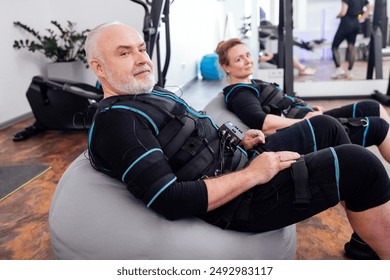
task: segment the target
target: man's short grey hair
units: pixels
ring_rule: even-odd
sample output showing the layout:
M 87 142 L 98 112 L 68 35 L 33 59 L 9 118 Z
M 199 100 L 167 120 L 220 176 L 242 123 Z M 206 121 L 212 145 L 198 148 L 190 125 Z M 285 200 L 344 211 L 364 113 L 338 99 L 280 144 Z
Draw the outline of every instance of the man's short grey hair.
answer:
M 86 56 L 88 63 L 94 58 L 96 58 L 102 60 L 102 55 L 101 57 L 100 51 L 97 47 L 97 41 L 100 36 L 102 31 L 106 28 L 115 25 L 122 25 L 122 23 L 118 22 L 114 21 L 116 22 L 110 22 L 101 24 L 97 26 L 88 33 L 85 43 L 84 47 L 86 54 Z

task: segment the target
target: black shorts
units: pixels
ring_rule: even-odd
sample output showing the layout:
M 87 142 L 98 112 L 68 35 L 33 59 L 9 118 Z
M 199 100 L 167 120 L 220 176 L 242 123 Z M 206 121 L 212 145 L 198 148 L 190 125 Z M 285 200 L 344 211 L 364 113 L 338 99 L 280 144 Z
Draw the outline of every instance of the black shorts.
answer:
M 324 112 L 324 114 L 338 118 L 346 118 L 350 119 L 351 124 L 345 124 L 345 128 L 352 143 L 366 147 L 374 145 L 380 145 L 384 140 L 388 133 L 389 125 L 386 121 L 379 117 L 380 115 L 379 103 L 375 101 L 363 101 L 344 106 Z M 362 125 L 354 125 L 359 123 Z
M 275 133 L 266 137 L 266 143 L 257 147 L 261 151 L 293 151 L 302 154 L 310 153 L 328 147 L 351 143 L 342 125 L 334 118 L 324 115 L 320 115 L 302 121 L 283 129 L 279 130 Z
M 262 232 L 277 229 L 306 219 L 335 205 L 340 201 L 344 201 L 348 210 L 355 211 L 363 211 L 382 204 L 390 200 L 390 185 L 389 178 L 385 169 L 378 158 L 373 154 L 360 146 L 348 144 L 326 149 L 306 155 L 304 157 L 309 176 L 309 183 L 311 195 L 311 202 L 304 208 L 298 207 L 294 204 L 295 198 L 295 189 L 292 176 L 291 169 L 283 170 L 268 183 L 253 188 L 242 196 L 240 203 L 236 209 L 234 217 L 229 224 L 228 229 L 250 232 Z M 363 165 L 357 159 L 364 161 Z

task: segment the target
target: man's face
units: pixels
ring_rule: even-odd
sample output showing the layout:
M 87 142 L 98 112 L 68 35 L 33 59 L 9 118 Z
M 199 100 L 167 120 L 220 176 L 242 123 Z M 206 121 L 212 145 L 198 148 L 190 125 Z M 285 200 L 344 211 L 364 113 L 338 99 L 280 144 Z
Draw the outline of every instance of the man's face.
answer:
M 117 94 L 137 94 L 151 91 L 155 83 L 153 72 L 153 65 L 146 51 L 146 47 L 144 42 L 138 33 L 133 29 L 124 25 L 117 25 L 105 29 L 98 41 L 99 46 L 101 50 L 102 62 L 103 79 L 108 83 L 108 87 Z

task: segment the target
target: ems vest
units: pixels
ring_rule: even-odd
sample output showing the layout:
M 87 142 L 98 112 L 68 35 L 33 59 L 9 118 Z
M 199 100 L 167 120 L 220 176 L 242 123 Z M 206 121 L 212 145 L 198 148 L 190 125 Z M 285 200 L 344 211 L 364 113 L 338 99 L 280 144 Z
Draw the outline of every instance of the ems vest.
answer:
M 204 176 L 213 176 L 233 170 L 239 166 L 243 166 L 248 160 L 244 152 L 239 149 L 235 151 L 221 151 L 221 141 L 219 135 L 217 126 L 208 115 L 200 113 L 189 106 L 181 99 L 175 95 L 160 88 L 157 88 L 150 93 L 144 94 L 118 96 L 113 102 L 113 99 L 101 101 L 92 105 L 97 111 L 94 116 L 95 121 L 102 112 L 109 110 L 126 110 L 141 117 L 150 127 L 160 145 L 162 150 L 178 180 L 182 181 L 197 180 Z M 113 177 L 118 177 L 114 170 L 110 170 L 105 164 L 94 152 L 89 141 L 89 151 L 91 160 L 95 168 Z M 90 140 L 93 133 L 93 124 L 90 130 Z M 143 164 L 141 160 L 138 164 Z
M 253 84 L 238 84 L 233 86 L 229 91 L 224 93 L 225 95 L 225 100 L 227 103 L 231 102 L 231 98 L 236 94 L 240 94 L 242 90 L 250 91 L 254 95 L 259 98 L 260 102 L 265 113 L 288 117 L 289 118 L 300 118 L 304 117 L 307 113 L 313 111 L 304 101 L 298 98 L 289 96 L 285 94 L 278 84 L 274 83 L 269 83 L 259 80 L 252 80 Z

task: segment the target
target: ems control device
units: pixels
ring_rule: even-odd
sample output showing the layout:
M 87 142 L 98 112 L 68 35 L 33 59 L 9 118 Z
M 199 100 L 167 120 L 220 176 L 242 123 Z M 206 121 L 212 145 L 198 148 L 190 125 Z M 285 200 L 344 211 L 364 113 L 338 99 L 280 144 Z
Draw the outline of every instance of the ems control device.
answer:
M 240 142 L 244 136 L 243 132 L 236 126 L 231 122 L 230 121 L 225 123 L 219 128 L 219 132 L 221 135 L 222 139 L 224 139 L 226 144 L 229 148 L 235 149 Z

